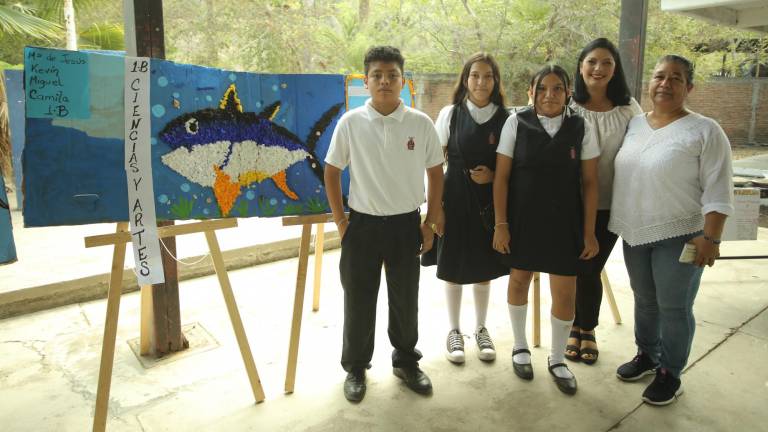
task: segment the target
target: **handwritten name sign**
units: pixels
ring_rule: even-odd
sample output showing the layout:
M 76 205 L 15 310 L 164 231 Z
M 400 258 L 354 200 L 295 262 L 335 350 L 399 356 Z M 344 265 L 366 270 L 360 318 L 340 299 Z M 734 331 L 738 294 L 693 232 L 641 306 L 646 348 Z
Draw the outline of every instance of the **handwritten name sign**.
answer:
M 125 57 L 125 88 L 124 92 L 125 108 L 125 166 L 127 177 L 131 234 L 138 281 L 140 285 L 164 283 L 164 276 L 156 220 L 151 160 L 149 95 L 150 89 L 150 58 Z
M 90 118 L 89 99 L 89 68 L 87 54 L 74 51 L 51 50 L 27 47 L 25 51 L 25 77 L 26 111 L 28 117 L 37 118 L 60 118 L 83 119 Z

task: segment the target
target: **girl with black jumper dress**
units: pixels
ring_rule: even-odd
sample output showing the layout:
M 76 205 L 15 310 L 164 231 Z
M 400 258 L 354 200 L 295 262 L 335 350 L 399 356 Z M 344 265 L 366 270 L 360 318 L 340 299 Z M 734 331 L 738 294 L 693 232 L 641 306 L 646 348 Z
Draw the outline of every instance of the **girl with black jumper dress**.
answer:
M 436 121 L 436 128 L 447 158 L 443 203 L 445 215 L 445 233 L 437 240 L 436 255 L 422 257 L 422 265 L 437 265 L 437 277 L 447 283 L 445 287 L 450 329 L 446 343 L 446 359 L 458 365 L 465 362 L 464 341 L 460 326 L 460 310 L 463 284 L 473 284 L 476 318 L 475 337 L 478 357 L 484 361 L 493 361 L 496 355 L 495 348 L 485 324 L 489 300 L 490 280 L 508 273 L 508 268 L 502 265 L 492 247 L 492 232 L 484 226 L 479 209 L 492 206 L 492 187 L 496 158 L 496 149 L 502 127 L 508 116 L 506 109 L 498 64 L 490 54 L 480 52 L 473 55 L 466 61 L 455 88 L 452 103 L 441 110 Z
M 522 379 L 533 379 L 533 370 L 525 332 L 528 290 L 533 272 L 548 273 L 552 298 L 551 322 L 552 338 L 548 368 L 559 389 L 566 394 L 575 394 L 577 389 L 576 379 L 564 362 L 564 351 L 574 316 L 577 266 L 580 260 L 590 259 L 598 253 L 599 248 L 594 229 L 598 196 L 597 167 L 599 148 L 593 132 L 583 119 L 567 108 L 570 84 L 567 72 L 558 66 L 548 65 L 534 75 L 529 90 L 533 107 L 511 115 L 507 120 L 502 131 L 499 145 L 493 191 L 496 222 L 493 245 L 510 269 L 508 305 L 514 335 L 513 370 Z

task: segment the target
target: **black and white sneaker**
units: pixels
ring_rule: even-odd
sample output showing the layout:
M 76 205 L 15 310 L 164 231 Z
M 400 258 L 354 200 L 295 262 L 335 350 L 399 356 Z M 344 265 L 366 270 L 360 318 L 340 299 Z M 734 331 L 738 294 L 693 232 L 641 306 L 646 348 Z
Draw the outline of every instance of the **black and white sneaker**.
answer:
M 644 376 L 654 374 L 658 366 L 647 354 L 640 352 L 630 361 L 618 367 L 616 375 L 620 379 L 626 381 L 635 381 L 640 379 Z
M 475 337 L 478 349 L 478 356 L 480 360 L 487 361 L 492 361 L 496 359 L 496 354 L 495 347 L 488 332 L 487 328 L 483 326 L 479 328 L 475 334 Z
M 681 384 L 681 380 L 675 377 L 665 368 L 657 368 L 656 376 L 652 383 L 643 391 L 642 400 L 646 403 L 659 406 L 663 406 L 671 403 L 684 392 Z
M 465 360 L 464 344 L 463 335 L 456 329 L 449 331 L 446 342 L 446 350 L 447 348 L 446 358 L 451 362 L 457 364 L 463 364 Z

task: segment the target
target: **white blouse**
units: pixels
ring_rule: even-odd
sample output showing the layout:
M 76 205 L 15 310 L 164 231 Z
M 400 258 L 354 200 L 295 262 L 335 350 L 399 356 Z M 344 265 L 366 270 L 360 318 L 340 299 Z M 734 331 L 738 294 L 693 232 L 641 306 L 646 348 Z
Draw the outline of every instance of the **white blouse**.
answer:
M 513 113 L 507 119 L 502 129 L 499 139 L 499 143 L 497 148 L 497 152 L 513 159 L 515 147 L 518 122 L 517 113 Z M 600 155 L 600 149 L 598 146 L 596 136 L 592 128 L 588 122 L 584 122 L 584 136 L 582 142 L 581 160 L 586 160 L 595 158 Z M 563 120 L 563 115 L 551 118 L 538 115 L 538 119 L 547 133 L 552 137 L 560 130 Z
M 609 230 L 619 235 L 631 246 L 646 244 L 703 230 L 705 214 L 713 211 L 729 216 L 734 212 L 731 155 L 730 143 L 722 128 L 713 120 L 696 113 L 690 113 L 666 126 L 655 130 L 651 128 L 645 115 L 635 116 L 630 122 L 624 142 L 615 159 L 615 173 Z
M 442 108 L 438 115 L 435 125 L 441 145 L 447 147 L 450 134 L 450 127 L 454 104 Z M 477 124 L 483 124 L 490 120 L 496 113 L 498 106 L 492 102 L 481 108 L 477 106 L 468 99 L 465 103 L 471 116 Z
M 635 99 L 631 97 L 629 105 L 617 106 L 608 111 L 602 112 L 590 111 L 574 101 L 571 102 L 570 107 L 585 119 L 595 132 L 600 150 L 600 158 L 598 164 L 598 210 L 609 210 L 611 206 L 614 172 L 614 160 L 624 138 L 628 124 L 632 117 L 642 113 L 642 109 Z

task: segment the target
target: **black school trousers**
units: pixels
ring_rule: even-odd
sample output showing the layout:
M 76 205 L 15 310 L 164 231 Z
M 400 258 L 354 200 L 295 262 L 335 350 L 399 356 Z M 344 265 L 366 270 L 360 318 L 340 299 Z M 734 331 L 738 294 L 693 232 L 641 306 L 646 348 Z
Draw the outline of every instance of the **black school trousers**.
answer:
M 369 368 L 374 349 L 377 300 L 383 264 L 386 276 L 388 299 L 388 335 L 393 348 L 392 367 L 416 367 L 422 355 L 415 347 L 418 339 L 418 298 L 420 267 L 418 253 L 421 246 L 420 216 L 418 211 L 389 216 L 376 216 L 360 213 L 351 209 L 348 228 L 341 242 L 341 255 L 339 267 L 344 295 L 344 321 L 341 365 L 347 371 Z

